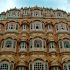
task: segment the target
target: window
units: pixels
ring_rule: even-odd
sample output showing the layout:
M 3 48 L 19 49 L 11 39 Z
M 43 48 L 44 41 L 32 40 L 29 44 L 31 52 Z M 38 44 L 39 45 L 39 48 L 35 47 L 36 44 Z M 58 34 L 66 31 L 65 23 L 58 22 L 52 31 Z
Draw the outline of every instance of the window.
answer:
M 17 70 L 26 70 L 26 68 L 22 66 L 19 66 Z
M 4 47 L 9 48 L 15 48 L 16 41 L 12 39 L 8 38 L 9 39 L 4 40 Z
M 47 28 L 48 30 L 52 30 L 52 25 L 48 25 Z
M 62 40 L 59 40 L 59 47 L 62 48 L 70 48 L 70 40 L 66 39 Z
M 35 31 L 42 31 L 44 28 L 44 23 L 38 22 L 40 21 L 36 21 L 32 23 L 31 22 L 30 27 L 31 32 L 32 30 Z
M 42 41 L 40 40 L 35 40 L 34 43 L 34 47 L 38 48 L 42 47 Z
M 24 23 L 22 28 L 24 32 L 25 30 L 26 32 L 26 25 Z
M 70 70 L 70 62 L 66 63 L 63 64 L 63 69 L 66 70 Z
M 56 24 L 56 27 L 57 31 L 60 31 L 58 32 L 63 31 L 68 31 L 68 25 L 64 23 L 59 23 L 61 24 Z
M 37 63 L 34 63 L 34 70 L 44 70 L 44 66 L 43 63 L 39 62 L 35 62 Z
M 6 42 L 6 46 L 4 47 L 10 48 L 8 47 L 12 47 L 12 40 L 7 40 Z
M 25 41 L 21 41 L 20 46 L 22 48 L 26 48 L 26 42 Z
M 31 63 L 29 68 L 31 69 L 28 70 L 32 70 L 32 65 Z
M 46 63 L 41 60 L 37 60 L 35 61 L 31 64 L 30 62 L 29 66 L 30 64 L 29 69 L 30 70 L 48 70 L 48 63 L 44 64 Z M 46 65 L 46 66 L 45 67 L 45 65 Z
M 40 38 L 34 38 L 36 39 L 31 39 L 30 42 L 30 48 L 46 48 L 45 45 L 46 47 L 46 41 Z M 41 50 L 42 50 L 43 49 L 41 49 Z
M 19 24 L 10 22 L 9 24 L 8 22 L 7 30 L 9 31 L 13 31 L 18 30 L 18 25 Z
M 61 69 L 57 66 L 53 66 L 52 68 L 51 66 L 51 70 L 59 70 Z
M 70 42 L 68 41 L 64 41 L 64 48 L 70 48 Z
M 37 10 L 39 11 L 36 10 L 32 12 L 32 16 L 35 17 L 42 17 L 41 11 Z
M 1 63 L 0 70 L 8 70 L 8 64 L 4 64 L 6 63 L 2 64 Z
M 50 48 L 54 48 L 55 47 L 55 43 L 54 42 L 50 42 L 49 44 Z
M 0 63 L 0 70 L 13 70 L 13 64 L 8 62 L 4 62 L 6 61 Z

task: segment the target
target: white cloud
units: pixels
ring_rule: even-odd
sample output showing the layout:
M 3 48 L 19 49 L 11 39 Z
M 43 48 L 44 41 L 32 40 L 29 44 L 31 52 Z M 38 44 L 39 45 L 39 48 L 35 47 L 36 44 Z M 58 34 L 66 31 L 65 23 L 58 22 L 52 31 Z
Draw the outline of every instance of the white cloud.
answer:
M 15 2 L 15 0 L 0 0 L 0 12 L 5 11 L 8 9 L 16 7 Z

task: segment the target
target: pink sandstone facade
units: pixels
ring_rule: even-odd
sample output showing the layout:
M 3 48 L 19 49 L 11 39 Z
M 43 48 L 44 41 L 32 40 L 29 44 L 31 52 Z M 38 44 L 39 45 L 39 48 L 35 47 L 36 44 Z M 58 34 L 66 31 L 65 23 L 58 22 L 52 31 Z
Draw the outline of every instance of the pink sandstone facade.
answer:
M 70 70 L 70 14 L 64 11 L 58 9 L 56 10 L 47 8 L 43 8 L 39 7 L 36 6 L 36 7 L 27 8 L 27 7 L 19 9 L 14 8 L 14 9 L 9 10 L 0 14 L 0 70 Z

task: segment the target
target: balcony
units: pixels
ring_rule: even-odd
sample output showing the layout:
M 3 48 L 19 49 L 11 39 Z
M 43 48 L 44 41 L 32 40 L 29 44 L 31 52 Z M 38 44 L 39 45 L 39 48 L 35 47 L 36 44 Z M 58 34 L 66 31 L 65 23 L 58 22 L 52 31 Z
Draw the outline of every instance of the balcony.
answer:
M 52 52 L 56 52 L 56 48 L 49 48 L 49 52 L 52 53 Z
M 16 48 L 11 48 L 3 47 L 5 48 L 1 48 L 0 52 L 16 52 Z
M 9 33 L 7 32 L 12 33 L 18 33 L 18 30 L 6 30 L 5 33 Z
M 27 52 L 27 48 L 21 48 L 20 47 L 19 52 Z
M 34 51 L 38 52 L 36 51 L 43 52 L 41 51 L 46 52 L 47 52 L 47 48 L 29 48 L 30 53 L 31 52 Z
M 69 53 L 70 52 L 70 48 L 60 48 L 60 52 L 62 53 L 63 52 L 68 52 Z
M 44 32 L 46 30 L 40 29 L 30 29 L 30 32 Z

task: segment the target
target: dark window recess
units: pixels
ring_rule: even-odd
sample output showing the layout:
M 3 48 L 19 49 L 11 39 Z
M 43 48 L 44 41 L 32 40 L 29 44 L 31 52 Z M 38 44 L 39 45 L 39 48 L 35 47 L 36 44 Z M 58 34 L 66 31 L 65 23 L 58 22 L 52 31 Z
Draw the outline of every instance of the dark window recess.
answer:
M 37 27 L 36 25 L 36 29 L 39 29 L 38 25 Z

